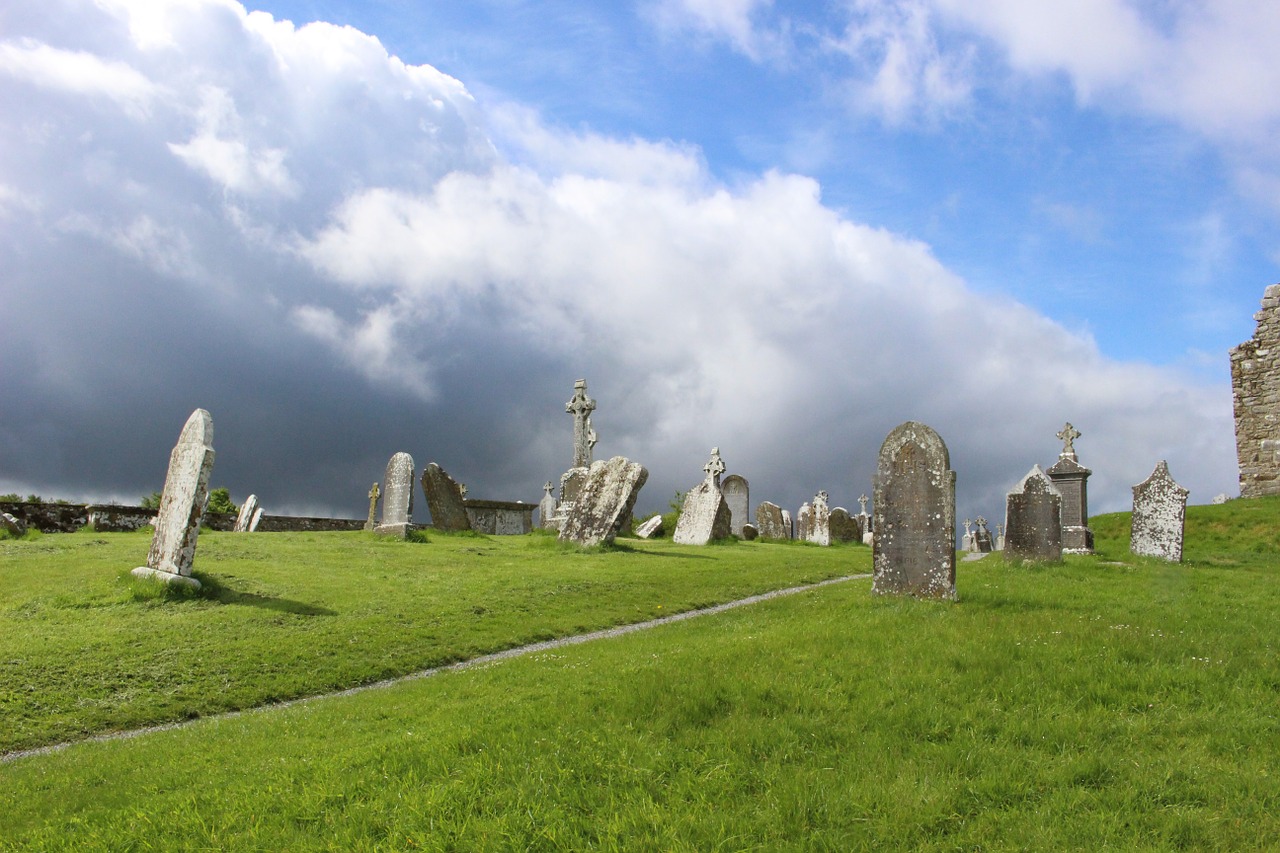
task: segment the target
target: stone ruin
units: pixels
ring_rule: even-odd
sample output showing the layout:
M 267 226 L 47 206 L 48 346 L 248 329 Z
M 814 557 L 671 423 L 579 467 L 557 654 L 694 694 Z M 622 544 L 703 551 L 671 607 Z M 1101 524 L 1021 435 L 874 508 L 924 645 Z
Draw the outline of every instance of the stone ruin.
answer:
M 617 455 L 609 460 L 592 463 L 572 509 L 561 525 L 558 539 L 562 542 L 572 542 L 585 547 L 613 542 L 625 521 L 630 517 L 638 494 L 647 479 L 648 473 L 644 467 Z
M 215 455 L 212 445 L 213 427 L 210 412 L 198 408 L 189 417 L 171 454 L 159 508 L 155 520 L 155 530 L 145 565 L 132 570 L 133 576 L 154 578 L 170 584 L 183 584 L 199 589 L 202 584 L 191 575 L 201 518 L 208 498 L 208 486 Z
M 1004 554 L 1007 561 L 1062 561 L 1062 496 L 1051 479 L 1036 464 L 1012 492 L 1007 493 Z
M 1094 552 L 1093 532 L 1088 527 L 1087 480 L 1093 471 L 1080 465 L 1072 442 L 1083 435 L 1068 422 L 1056 436 L 1065 443 L 1057 462 L 1045 472 L 1061 496 L 1061 523 L 1062 547 L 1064 552 L 1075 554 L 1090 554 Z
M 473 530 L 464 498 L 464 488 L 436 463 L 432 462 L 425 467 L 421 480 L 423 490 L 426 497 L 434 528 L 441 531 L 452 532 Z
M 1253 337 L 1230 351 L 1230 361 L 1240 497 L 1253 497 L 1280 494 L 1280 284 L 1273 284 L 1265 289 L 1259 312 L 1254 314 L 1256 329 Z
M 926 424 L 908 421 L 890 431 L 879 452 L 874 486 L 873 555 L 873 593 L 951 600 L 956 599 L 955 504 L 955 472 L 949 468 L 949 453 L 940 436 Z
M 1185 512 L 1189 491 L 1175 482 L 1169 473 L 1167 461 L 1161 460 L 1153 472 L 1143 483 L 1133 486 L 1133 503 L 1131 525 L 1131 551 L 1136 554 L 1155 557 L 1173 562 L 1181 562 L 1185 527 Z
M 731 514 L 730 528 L 732 535 L 743 538 L 743 527 L 750 522 L 749 483 L 744 477 L 735 474 L 724 477 L 721 483 L 721 490 Z
M 731 535 L 730 511 L 721 489 L 720 480 L 725 468 L 718 449 L 713 447 L 708 463 L 704 467 L 705 479 L 687 493 L 673 536 L 673 542 L 689 545 L 705 545 L 713 540 L 726 538 Z
M 384 473 L 383 500 L 381 522 L 374 531 L 377 535 L 394 537 L 404 539 L 412 525 L 412 516 L 414 493 L 414 461 L 411 455 L 406 452 L 396 452 L 389 460 Z

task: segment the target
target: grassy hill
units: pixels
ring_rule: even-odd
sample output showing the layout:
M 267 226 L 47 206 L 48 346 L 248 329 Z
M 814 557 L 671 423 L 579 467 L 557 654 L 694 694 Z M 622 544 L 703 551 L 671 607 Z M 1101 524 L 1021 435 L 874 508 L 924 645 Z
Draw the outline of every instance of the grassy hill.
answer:
M 1190 508 L 1184 565 L 1130 557 L 1126 514 L 1093 518 L 1100 554 L 1050 566 L 1009 567 L 998 556 L 959 565 L 957 605 L 871 597 L 867 580 L 856 580 L 722 614 L 353 695 L 213 719 L 128 740 L 92 743 L 0 764 L 0 848 L 27 849 L 1061 849 L 1268 849 L 1280 835 L 1280 667 L 1274 623 L 1280 608 L 1280 501 L 1267 499 Z M 431 544 L 384 543 L 354 534 L 202 536 L 197 562 L 217 591 L 211 599 L 147 599 L 122 578 L 146 539 L 79 534 L 0 544 L 0 732 L 27 731 L 19 745 L 130 724 L 156 703 L 172 718 L 358 682 L 480 652 L 869 568 L 869 550 L 741 543 L 702 550 L 642 542 L 618 552 L 570 554 L 544 539 L 433 537 Z

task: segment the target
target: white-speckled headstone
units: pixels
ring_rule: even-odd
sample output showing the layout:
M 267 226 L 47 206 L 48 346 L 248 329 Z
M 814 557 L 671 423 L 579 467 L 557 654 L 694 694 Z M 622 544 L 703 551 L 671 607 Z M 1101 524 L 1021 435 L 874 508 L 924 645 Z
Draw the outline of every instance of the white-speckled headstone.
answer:
M 1189 491 L 1175 482 L 1170 475 L 1166 461 L 1161 460 L 1145 482 L 1132 487 L 1133 505 L 1131 525 L 1131 551 L 1136 554 L 1155 557 L 1174 562 L 1181 562 L 1185 528 L 1185 512 Z
M 873 553 L 873 592 L 877 594 L 906 594 L 926 598 L 955 600 L 955 472 L 949 468 L 949 454 L 943 441 L 933 429 L 919 422 L 905 422 L 890 432 L 880 449 L 874 486 Z
M 759 537 L 763 539 L 780 540 L 790 539 L 789 533 L 783 518 L 783 512 L 779 506 L 769 501 L 764 501 L 757 507 L 756 516 L 756 526 Z
M 574 502 L 573 507 L 560 526 L 559 541 L 576 543 L 584 547 L 613 542 L 626 518 L 630 517 L 636 499 L 648 476 L 647 469 L 619 455 L 607 461 L 592 462 Z
M 207 500 L 209 479 L 215 455 L 212 445 L 213 427 L 210 412 L 198 408 L 189 417 L 172 452 L 155 524 L 155 531 L 145 565 L 134 569 L 132 573 L 139 577 L 153 577 L 169 583 L 180 583 L 200 588 L 200 582 L 191 576 L 200 523 Z
M 390 459 L 385 469 L 382 493 L 382 511 L 380 524 L 375 528 L 375 534 L 405 538 L 411 523 L 414 493 L 414 460 L 408 452 L 397 452 Z
M 724 465 L 717 448 L 713 448 L 710 460 L 704 468 L 705 479 L 687 493 L 672 538 L 675 543 L 690 545 L 707 545 L 711 540 L 726 538 L 731 535 L 730 512 L 720 487 L 720 477 L 724 470 Z

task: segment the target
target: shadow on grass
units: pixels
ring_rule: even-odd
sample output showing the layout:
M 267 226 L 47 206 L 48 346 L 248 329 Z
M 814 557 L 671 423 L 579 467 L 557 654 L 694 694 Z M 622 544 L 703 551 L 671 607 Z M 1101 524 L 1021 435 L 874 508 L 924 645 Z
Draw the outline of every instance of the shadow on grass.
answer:
M 198 592 L 199 597 L 222 604 L 246 606 L 303 616 L 338 616 L 337 611 L 322 607 L 288 599 L 236 591 L 222 584 L 218 579 L 195 572 L 203 587 Z

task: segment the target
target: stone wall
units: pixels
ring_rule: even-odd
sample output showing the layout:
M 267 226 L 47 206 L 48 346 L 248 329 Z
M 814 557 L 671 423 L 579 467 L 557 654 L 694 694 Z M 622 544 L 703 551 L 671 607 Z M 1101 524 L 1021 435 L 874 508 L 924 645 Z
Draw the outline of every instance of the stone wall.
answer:
M 1266 288 L 1260 311 L 1253 315 L 1257 325 L 1253 338 L 1232 349 L 1230 355 L 1240 492 L 1242 497 L 1280 494 L 1280 283 Z
M 0 511 L 10 513 L 29 527 L 45 533 L 72 532 L 90 523 L 98 532 L 124 532 L 136 530 L 151 524 L 156 515 L 156 510 L 129 506 L 14 502 L 0 502 Z M 258 528 L 258 532 L 325 531 L 363 530 L 365 520 L 278 516 L 264 514 Z M 234 530 L 236 519 L 235 513 L 206 512 L 201 521 L 201 527 L 217 531 L 230 532 Z

